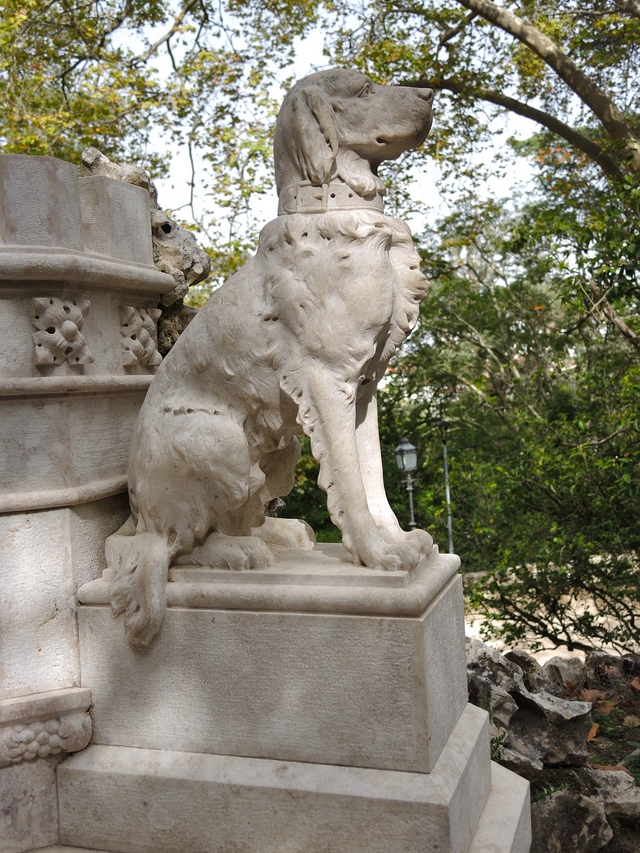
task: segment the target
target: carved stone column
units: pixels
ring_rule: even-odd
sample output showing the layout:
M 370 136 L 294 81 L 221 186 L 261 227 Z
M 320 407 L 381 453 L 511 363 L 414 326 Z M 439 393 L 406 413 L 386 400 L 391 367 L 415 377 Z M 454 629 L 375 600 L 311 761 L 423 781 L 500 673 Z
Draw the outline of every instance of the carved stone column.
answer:
M 6 853 L 36 848 L 57 838 L 53 755 L 84 748 L 90 736 L 90 691 L 80 690 L 75 593 L 78 586 L 96 578 L 104 567 L 103 540 L 127 518 L 126 469 L 130 432 L 160 357 L 155 348 L 155 310 L 162 294 L 175 286 L 172 277 L 154 268 L 147 192 L 141 188 L 102 176 L 79 178 L 75 165 L 47 157 L 4 155 L 0 159 L 0 381 L 0 609 L 3 630 L 0 645 L 0 769 L 0 833 Z

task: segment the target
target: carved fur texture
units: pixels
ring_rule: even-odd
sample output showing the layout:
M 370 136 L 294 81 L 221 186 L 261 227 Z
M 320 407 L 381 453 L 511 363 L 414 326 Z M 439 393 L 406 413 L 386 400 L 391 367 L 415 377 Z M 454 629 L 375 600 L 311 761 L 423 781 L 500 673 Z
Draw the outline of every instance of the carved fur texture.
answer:
M 305 432 L 320 466 L 319 486 L 327 492 L 328 508 L 355 563 L 391 571 L 412 569 L 433 544 L 425 531 L 403 532 L 385 497 L 374 392 L 392 354 L 414 326 L 427 286 L 407 225 L 366 205 L 366 197 L 382 192 L 376 165 L 422 143 L 431 123 L 431 92 L 397 87 L 377 87 L 359 73 L 340 69 L 317 74 L 299 83 L 285 99 L 276 131 L 276 169 L 280 191 L 296 181 L 314 185 L 345 183 L 362 199 L 362 208 L 278 216 L 262 230 L 256 255 L 213 295 L 179 339 L 159 369 L 140 413 L 131 448 L 129 479 L 132 520 L 107 541 L 107 562 L 119 572 L 110 590 L 113 612 L 124 613 L 129 640 L 144 646 L 152 641 L 164 618 L 166 574 L 174 561 L 239 570 L 268 567 L 275 559 L 267 543 L 286 544 L 286 520 L 264 520 L 265 506 L 292 489 L 299 450 L 298 436 Z

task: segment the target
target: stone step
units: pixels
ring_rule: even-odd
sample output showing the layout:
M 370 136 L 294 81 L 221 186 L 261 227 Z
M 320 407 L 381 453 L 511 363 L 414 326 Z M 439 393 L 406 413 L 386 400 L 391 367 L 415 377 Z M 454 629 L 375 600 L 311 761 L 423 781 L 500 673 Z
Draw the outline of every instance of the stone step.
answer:
M 27 852 L 30 853 L 110 853 L 110 851 L 100 851 L 88 848 L 72 847 L 61 845 L 55 845 L 42 848 L 37 848 Z
M 242 849 L 244 853 L 296 853 L 313 848 L 338 853 L 420 853 L 436 849 L 442 853 L 467 853 L 488 794 L 491 781 L 487 714 L 470 704 L 462 715 L 431 774 L 328 765 L 101 745 L 94 745 L 65 762 L 57 769 L 61 842 L 122 853 L 180 853 Z M 512 853 L 525 853 L 516 847 Z
M 531 841 L 531 833 L 529 787 L 527 782 L 499 765 L 492 763 L 491 774 L 491 787 L 474 835 L 467 853 L 528 853 Z M 30 853 L 104 853 L 93 848 L 63 846 L 56 845 L 34 851 Z M 106 853 L 116 853 L 116 851 L 107 851 Z
M 529 853 L 532 838 L 531 833 L 531 822 L 529 785 L 527 781 L 492 761 L 491 770 L 491 788 L 469 849 L 467 853 Z

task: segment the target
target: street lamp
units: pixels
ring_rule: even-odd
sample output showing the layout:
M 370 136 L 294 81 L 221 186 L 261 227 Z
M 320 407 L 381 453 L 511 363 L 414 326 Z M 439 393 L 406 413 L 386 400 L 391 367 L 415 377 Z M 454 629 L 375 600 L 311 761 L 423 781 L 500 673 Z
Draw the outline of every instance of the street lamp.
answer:
M 454 554 L 453 544 L 452 525 L 450 494 L 447 447 L 447 432 L 451 426 L 450 422 L 441 419 L 436 425 L 438 429 L 443 445 L 444 466 L 445 480 L 445 491 L 447 511 L 447 519 L 448 537 L 449 553 Z
M 394 449 L 397 467 L 402 473 L 406 473 L 406 488 L 409 498 L 410 517 L 409 526 L 414 529 L 417 525 L 414 517 L 413 494 L 413 485 L 414 481 L 411 474 L 417 470 L 417 448 L 410 443 L 406 437 L 402 437 L 399 444 Z

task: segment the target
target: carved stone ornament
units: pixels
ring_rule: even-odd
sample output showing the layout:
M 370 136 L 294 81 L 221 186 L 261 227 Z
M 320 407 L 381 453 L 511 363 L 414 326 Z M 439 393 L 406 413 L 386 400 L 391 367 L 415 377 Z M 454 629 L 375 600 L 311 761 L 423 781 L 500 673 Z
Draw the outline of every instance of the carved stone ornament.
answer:
M 33 336 L 36 365 L 61 364 L 66 361 L 72 364 L 89 364 L 94 362 L 94 358 L 81 333 L 83 323 L 90 310 L 90 302 L 86 300 L 63 301 L 54 297 L 49 298 L 36 298 L 32 299 L 33 311 L 33 324 L 38 330 Z
M 157 332 L 156 323 L 162 313 L 160 309 L 150 308 L 137 308 L 130 306 L 121 306 L 120 311 L 122 342 L 122 360 L 123 366 L 128 367 L 139 365 L 150 367 L 156 367 L 161 363 L 162 357 L 157 349 Z
M 14 722 L 0 727 L 0 768 L 38 757 L 44 758 L 50 754 L 79 751 L 88 745 L 92 732 L 91 716 L 86 712 L 78 711 L 54 718 L 25 722 Z

